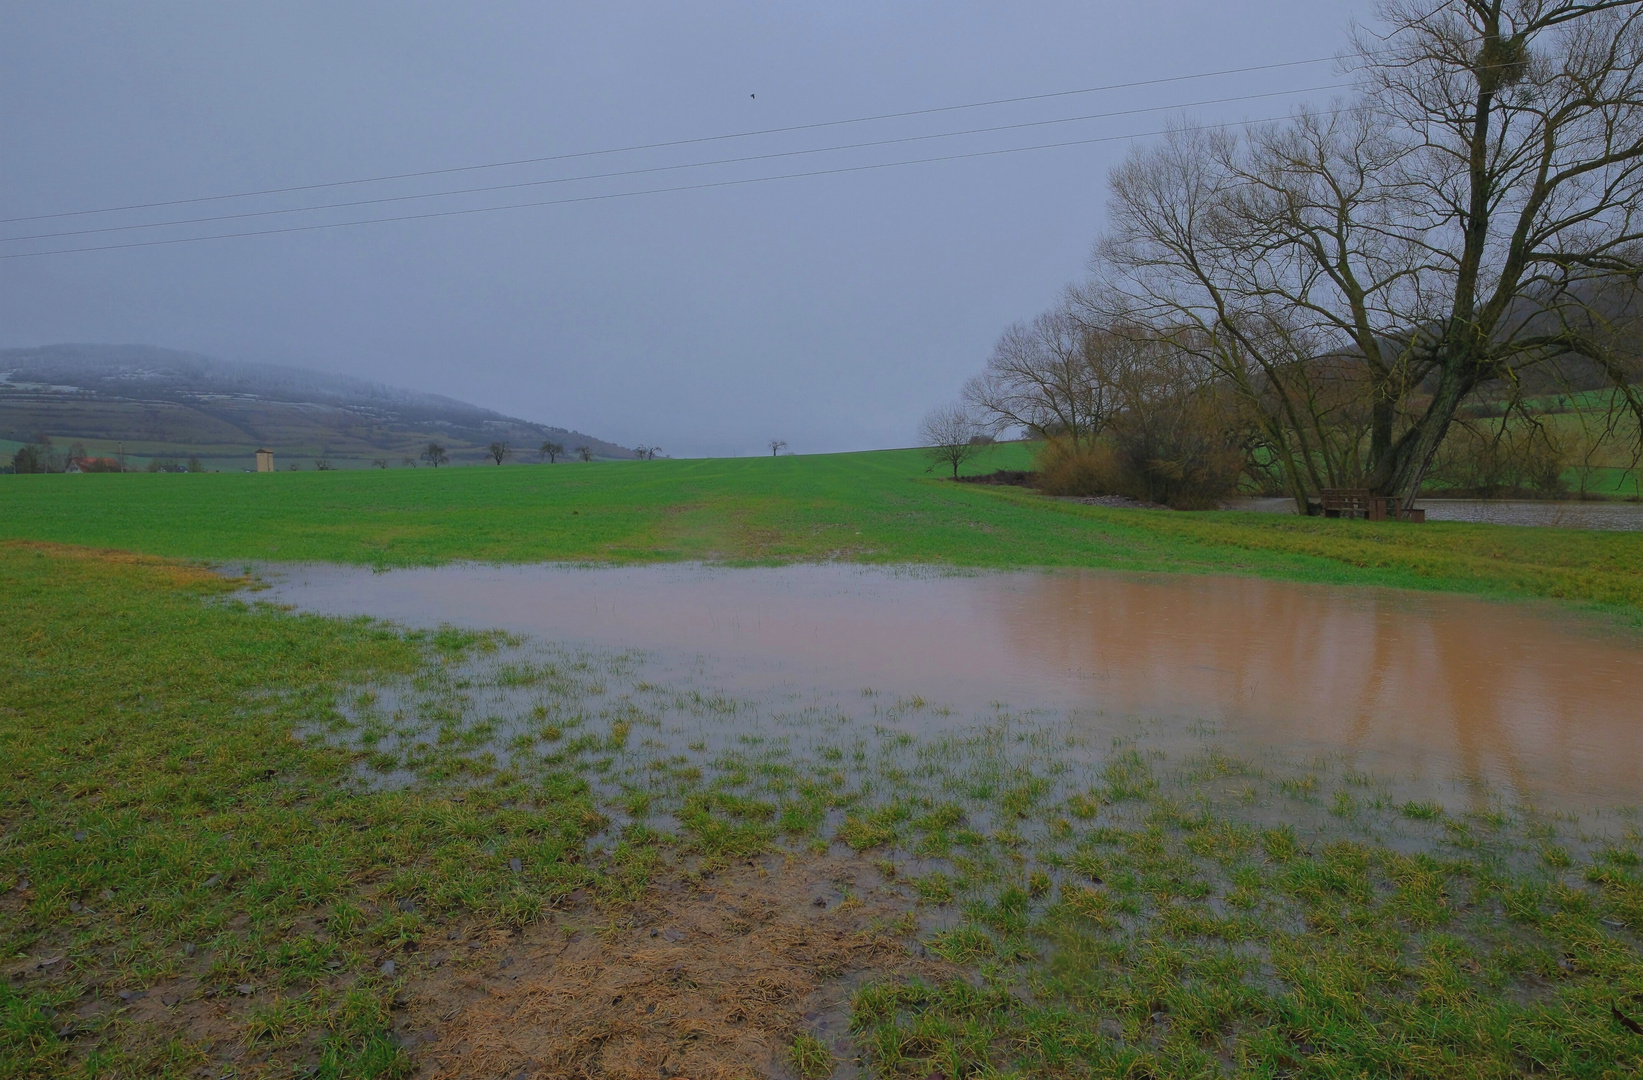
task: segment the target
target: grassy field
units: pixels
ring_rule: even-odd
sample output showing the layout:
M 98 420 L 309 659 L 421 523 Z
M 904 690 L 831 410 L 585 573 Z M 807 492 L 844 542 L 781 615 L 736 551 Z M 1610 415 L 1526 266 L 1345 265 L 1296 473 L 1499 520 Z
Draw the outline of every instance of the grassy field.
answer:
M 994 567 L 1066 565 L 1255 575 L 1547 598 L 1643 617 L 1643 536 L 1463 525 L 1397 526 L 1248 514 L 1110 510 L 932 477 L 916 453 L 315 474 L 0 476 L 0 616 L 8 630 L 0 709 L 0 1079 L 29 1077 L 826 1076 L 846 1057 L 885 1077 L 1633 1076 L 1643 1069 L 1643 840 L 1635 814 L 1586 821 L 1502 805 L 1482 814 L 1400 799 L 1379 779 L 1308 762 L 1244 761 L 1206 737 L 1200 753 L 1171 761 L 1139 745 L 1089 747 L 1008 714 L 957 736 L 912 738 L 893 729 L 925 703 L 862 697 L 860 718 L 820 722 L 808 740 L 768 737 L 758 705 L 641 681 L 620 657 L 536 649 L 500 635 L 412 631 L 290 613 L 228 595 L 239 585 L 196 564 L 321 559 L 391 566 L 462 560 L 852 560 Z M 978 471 L 1025 466 L 1026 448 L 1003 446 Z
M 1115 510 L 1046 498 L 1022 489 L 956 484 L 928 473 L 915 450 L 819 456 L 256 475 L 0 476 L 0 535 L 219 562 L 326 560 L 396 567 L 452 561 L 848 560 L 880 563 L 911 562 L 973 567 L 1074 566 L 1262 575 L 1312 581 L 1443 589 L 1509 597 L 1541 597 L 1635 613 L 1643 604 L 1643 535 L 1436 523 L 1418 527 L 1244 513 L 1173 513 Z M 1027 466 L 1028 448 L 1006 444 L 975 466 L 976 471 Z
M 1643 976 L 1643 837 L 1630 817 L 1602 829 L 1509 808 L 1473 815 L 1397 800 L 1371 777 L 1240 760 L 1215 748 L 1172 762 L 1139 748 L 1084 748 L 1016 721 L 949 738 L 884 737 L 875 728 L 922 702 L 871 702 L 870 725 L 831 729 L 806 747 L 746 739 L 667 745 L 665 716 L 733 728 L 740 705 L 639 684 L 611 659 L 520 653 L 498 636 L 404 633 L 222 600 L 232 582 L 167 561 L 32 544 L 0 544 L 0 616 L 12 630 L 0 676 L 0 1076 L 738 1076 L 768 1069 L 819 1079 L 850 1055 L 880 1076 L 1513 1076 L 1626 1077 L 1643 1068 Z M 850 1042 L 814 1023 L 848 976 Z M 503 731 L 484 696 L 499 687 L 536 702 Z

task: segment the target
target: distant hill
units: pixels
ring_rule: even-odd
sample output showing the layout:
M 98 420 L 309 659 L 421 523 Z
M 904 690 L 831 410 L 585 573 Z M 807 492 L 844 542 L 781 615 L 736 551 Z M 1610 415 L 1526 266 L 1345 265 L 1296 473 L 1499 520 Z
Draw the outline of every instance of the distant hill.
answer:
M 450 398 L 292 367 L 221 360 L 197 354 L 139 345 L 67 344 L 0 350 L 0 440 L 17 444 L 46 433 L 61 449 L 78 440 L 94 455 L 111 454 L 121 443 L 129 458 L 197 458 L 216 468 L 249 468 L 258 447 L 273 449 L 280 468 L 293 461 L 308 469 L 320 457 L 339 467 L 368 466 L 373 459 L 386 458 L 394 468 L 419 454 L 431 440 L 442 444 L 455 462 L 488 461 L 485 448 L 494 441 L 509 442 L 521 460 L 537 461 L 537 448 L 545 441 L 559 442 L 571 453 L 586 445 L 596 458 L 632 458 L 631 450 L 575 431 L 525 421 Z

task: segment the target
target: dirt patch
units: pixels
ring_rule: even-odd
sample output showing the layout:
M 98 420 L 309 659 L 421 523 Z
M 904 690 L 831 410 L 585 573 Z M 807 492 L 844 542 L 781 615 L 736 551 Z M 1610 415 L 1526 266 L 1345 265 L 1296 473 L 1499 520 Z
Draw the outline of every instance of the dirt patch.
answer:
M 1018 470 L 999 470 L 989 474 L 956 477 L 959 483 L 1036 487 L 1038 474 L 1032 471 Z
M 452 960 L 412 984 L 406 1031 L 420 1077 L 435 1080 L 458 1077 L 615 1078 L 687 1077 L 696 1080 L 790 1075 L 784 1056 L 802 1026 L 847 1059 L 852 1053 L 842 1037 L 849 986 L 870 973 L 944 975 L 946 967 L 914 956 L 893 926 L 911 907 L 900 891 L 886 888 L 859 859 L 769 856 L 736 864 L 699 881 L 683 877 L 660 884 L 629 909 L 529 928 L 518 936 L 481 938 L 453 949 Z
M 0 545 L 17 550 L 32 550 L 52 558 L 71 559 L 124 566 L 139 567 L 164 577 L 169 583 L 181 587 L 209 585 L 223 592 L 252 585 L 248 578 L 224 575 L 210 568 L 177 560 L 116 549 L 97 548 L 46 541 L 0 540 Z
M 585 896 L 521 931 L 486 923 L 431 928 L 417 944 L 389 950 L 371 960 L 393 984 L 391 1038 L 407 1051 L 417 1078 L 689 1078 L 793 1077 L 786 1058 L 795 1034 L 805 1030 L 833 1048 L 841 1064 L 837 1078 L 850 1077 L 854 1050 L 845 1037 L 850 990 L 877 974 L 947 978 L 955 968 L 921 956 L 910 933 L 912 900 L 863 860 L 854 857 L 771 854 L 706 872 L 682 867 L 664 872 L 638 902 L 602 903 Z M 8 965 L 4 975 L 16 989 L 78 982 L 86 993 L 53 1017 L 52 1029 L 76 1044 L 68 1060 L 83 1061 L 112 1031 L 139 1056 L 169 1045 L 206 1075 L 273 1076 L 300 1071 L 318 1059 L 320 1028 L 270 1040 L 255 1017 L 290 996 L 273 983 L 212 988 L 202 981 L 208 962 L 204 952 L 178 965 L 188 970 L 137 989 L 93 970 L 71 970 L 64 950 L 37 949 L 38 956 Z M 355 985 L 362 972 L 341 973 L 320 983 L 334 996 Z

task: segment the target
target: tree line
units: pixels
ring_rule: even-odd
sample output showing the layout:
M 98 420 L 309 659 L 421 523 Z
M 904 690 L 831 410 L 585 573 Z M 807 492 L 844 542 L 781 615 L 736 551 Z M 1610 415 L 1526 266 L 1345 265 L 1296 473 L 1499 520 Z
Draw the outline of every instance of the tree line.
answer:
M 1643 219 L 1643 0 L 1385 0 L 1375 29 L 1356 29 L 1342 61 L 1353 90 L 1328 108 L 1304 108 L 1285 121 L 1237 128 L 1181 127 L 1133 151 L 1109 176 L 1106 231 L 1095 243 L 1088 274 L 1039 317 L 1006 331 L 954 414 L 982 433 L 1016 429 L 1049 440 L 1041 472 L 1068 487 L 1108 487 L 1175 505 L 1209 505 L 1242 484 L 1288 495 L 1302 508 L 1320 489 L 1351 486 L 1410 500 L 1432 473 L 1491 456 L 1551 486 L 1566 455 L 1540 409 L 1547 395 L 1580 393 L 1600 436 L 1636 441 L 1643 428 L 1643 396 L 1638 395 Z
M 114 458 L 90 456 L 82 442 L 74 442 L 67 452 L 58 452 L 49 435 L 39 434 L 16 451 L 4 471 L 27 474 L 73 471 L 92 472 L 129 472 L 123 451 Z M 448 450 L 437 441 L 430 441 L 417 456 L 403 456 L 401 465 L 415 468 L 419 461 L 433 468 L 449 464 L 451 460 Z M 206 469 L 196 456 L 182 463 L 169 458 L 153 458 L 145 466 L 147 472 L 202 472 Z M 539 448 L 539 460 L 552 464 L 567 453 L 563 444 L 553 441 L 544 441 Z M 487 454 L 499 465 L 515 454 L 514 448 L 507 441 L 489 443 Z M 578 460 L 589 463 L 593 460 L 593 450 L 585 445 L 579 445 L 571 451 Z M 661 447 L 639 447 L 634 451 L 638 460 L 655 459 Z M 326 455 L 313 459 L 316 471 L 332 471 L 334 467 Z M 390 461 L 383 456 L 371 460 L 373 468 L 387 469 Z M 292 472 L 300 468 L 295 461 L 286 466 Z

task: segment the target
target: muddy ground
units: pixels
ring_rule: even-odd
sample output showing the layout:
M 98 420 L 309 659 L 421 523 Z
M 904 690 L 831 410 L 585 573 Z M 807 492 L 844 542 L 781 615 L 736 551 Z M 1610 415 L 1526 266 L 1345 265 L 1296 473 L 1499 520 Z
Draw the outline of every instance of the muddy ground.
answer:
M 846 1000 L 854 987 L 877 975 L 941 977 L 951 970 L 912 944 L 911 901 L 863 860 L 842 856 L 770 854 L 707 870 L 677 867 L 658 879 L 637 903 L 603 903 L 581 896 L 525 929 L 457 923 L 434 928 L 416 943 L 381 954 L 379 973 L 397 980 L 391 1036 L 407 1051 L 419 1080 L 454 1078 L 727 1078 L 796 1076 L 787 1057 L 795 1035 L 807 1031 L 832 1048 L 844 1078 L 860 1069 L 847 1032 Z M 109 1023 L 142 1030 L 138 1042 L 187 1044 L 200 1056 L 196 1076 L 289 1075 L 317 1059 L 318 1045 L 292 1046 L 258 1035 L 253 1016 L 277 1003 L 278 991 L 250 986 L 213 988 L 202 981 L 210 959 L 204 950 L 188 959 L 197 971 L 155 983 L 138 993 L 97 984 L 95 972 L 74 972 L 86 991 L 65 1026 L 83 1029 L 81 1053 L 91 1053 Z M 39 955 L 7 972 L 13 980 L 70 980 L 60 960 Z

